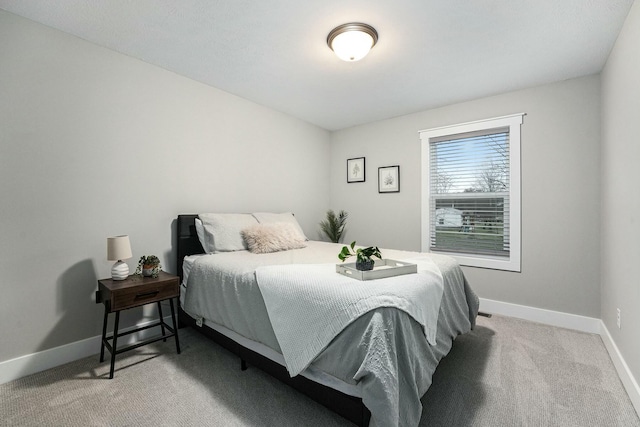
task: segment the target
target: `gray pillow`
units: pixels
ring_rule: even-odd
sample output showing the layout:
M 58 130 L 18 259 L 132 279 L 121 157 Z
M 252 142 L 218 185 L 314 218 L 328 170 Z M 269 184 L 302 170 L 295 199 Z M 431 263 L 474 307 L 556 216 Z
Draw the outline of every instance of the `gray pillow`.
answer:
M 241 231 L 249 226 L 258 224 L 257 219 L 250 214 L 224 213 L 204 213 L 198 215 L 202 222 L 204 233 L 204 240 L 203 247 L 207 253 L 213 253 L 234 251 L 247 250 L 247 247 L 241 234 Z

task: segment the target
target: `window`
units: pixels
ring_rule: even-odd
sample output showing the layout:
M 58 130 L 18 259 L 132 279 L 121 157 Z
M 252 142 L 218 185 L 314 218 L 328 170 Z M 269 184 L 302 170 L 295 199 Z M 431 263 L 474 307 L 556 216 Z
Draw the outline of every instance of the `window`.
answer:
M 437 252 L 453 256 L 463 265 L 514 271 L 520 271 L 520 130 L 523 114 L 509 116 L 426 130 L 419 132 L 422 143 L 422 250 L 426 252 Z

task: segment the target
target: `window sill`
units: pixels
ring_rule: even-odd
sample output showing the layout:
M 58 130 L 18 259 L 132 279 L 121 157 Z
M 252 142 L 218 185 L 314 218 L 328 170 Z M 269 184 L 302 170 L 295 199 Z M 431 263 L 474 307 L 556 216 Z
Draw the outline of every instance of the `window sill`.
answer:
M 458 253 L 454 253 L 441 251 L 434 251 L 431 253 L 449 256 L 457 260 L 457 261 L 461 266 L 465 266 L 482 268 L 515 272 L 521 272 L 521 268 L 519 260 L 477 255 L 462 255 Z

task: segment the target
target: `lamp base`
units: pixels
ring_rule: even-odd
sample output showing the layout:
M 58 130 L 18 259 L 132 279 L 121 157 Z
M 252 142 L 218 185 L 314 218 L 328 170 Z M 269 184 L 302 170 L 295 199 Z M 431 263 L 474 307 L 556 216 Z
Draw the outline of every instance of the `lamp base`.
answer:
M 118 260 L 113 266 L 111 272 L 112 276 L 112 280 L 118 280 L 116 281 L 124 280 L 128 277 L 129 273 L 129 265 L 121 260 Z

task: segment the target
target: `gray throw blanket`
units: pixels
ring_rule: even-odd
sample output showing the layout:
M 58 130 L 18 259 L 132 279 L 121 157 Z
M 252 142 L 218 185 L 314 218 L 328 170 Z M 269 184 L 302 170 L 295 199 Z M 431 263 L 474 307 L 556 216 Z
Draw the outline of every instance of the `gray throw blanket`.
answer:
M 264 300 L 269 317 L 289 372 L 292 377 L 302 372 L 343 329 L 363 314 L 381 307 L 393 307 L 405 311 L 421 325 L 428 342 L 435 346 L 438 314 L 443 292 L 443 280 L 439 268 L 425 255 L 401 261 L 418 264 L 418 273 L 366 281 L 361 281 L 335 273 L 335 264 L 305 265 L 301 264 L 260 267 L 256 269 L 256 279 Z

